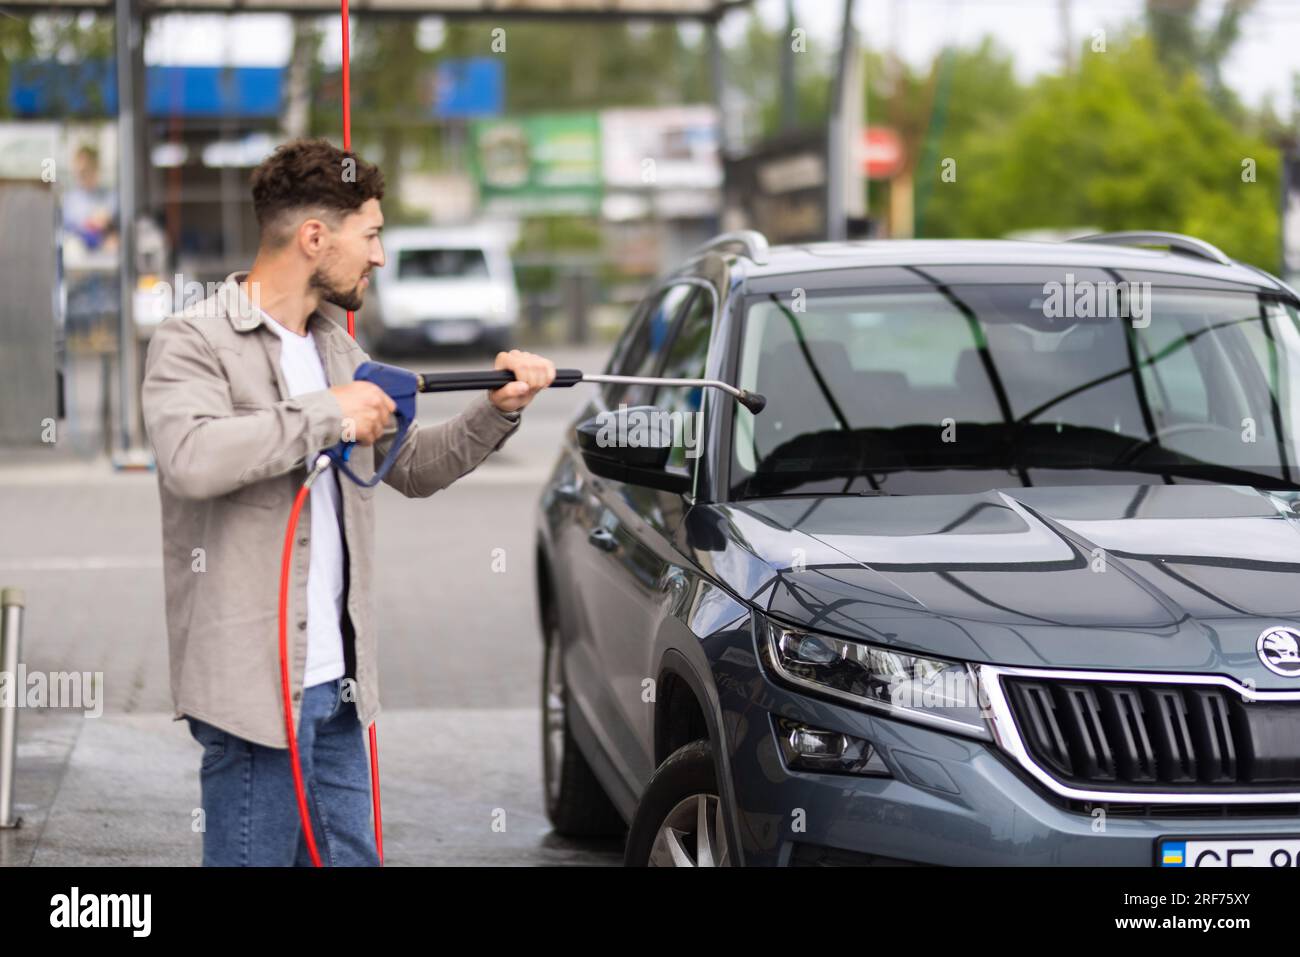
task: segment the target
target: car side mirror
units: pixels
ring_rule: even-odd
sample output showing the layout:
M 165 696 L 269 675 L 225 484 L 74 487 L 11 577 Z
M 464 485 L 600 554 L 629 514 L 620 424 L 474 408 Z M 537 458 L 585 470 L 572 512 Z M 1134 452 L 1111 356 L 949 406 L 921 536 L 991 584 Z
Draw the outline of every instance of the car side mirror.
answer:
M 685 495 L 692 488 L 690 475 L 666 469 L 675 436 L 683 434 L 673 426 L 673 413 L 653 406 L 634 406 L 603 412 L 579 424 L 575 430 L 579 448 L 587 468 L 595 475 L 624 483 L 648 487 Z

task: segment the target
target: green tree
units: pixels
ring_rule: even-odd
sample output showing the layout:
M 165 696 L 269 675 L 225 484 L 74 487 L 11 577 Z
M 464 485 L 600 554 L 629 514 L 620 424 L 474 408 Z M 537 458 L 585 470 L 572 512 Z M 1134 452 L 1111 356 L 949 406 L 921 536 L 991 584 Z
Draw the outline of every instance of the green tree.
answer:
M 937 56 L 926 79 L 909 74 L 894 84 L 894 100 L 869 115 L 891 117 L 890 124 L 900 131 L 916 186 L 916 222 L 918 229 L 934 235 L 949 235 L 957 228 L 948 205 L 934 201 L 936 175 L 944 159 L 957 157 L 971 137 L 977 133 L 995 137 L 1008 127 L 1025 106 L 1026 92 L 1015 77 L 1012 57 L 991 38 L 986 36 L 974 49 L 949 48 Z
M 0 11 L 0 116 L 11 116 L 11 86 L 10 65 L 33 57 L 35 52 L 34 39 L 32 35 L 30 19 L 13 16 Z
M 414 167 L 433 169 L 460 162 L 467 139 L 462 123 L 435 119 L 432 110 L 437 65 L 446 59 L 482 56 L 499 57 L 505 70 L 505 113 L 512 114 L 710 101 L 711 95 L 703 45 L 688 46 L 675 26 L 665 21 L 647 24 L 601 21 L 507 21 L 457 18 L 445 20 L 439 49 L 422 51 L 416 43 L 416 17 L 359 17 L 355 17 L 351 62 L 353 140 L 357 150 L 375 155 L 387 174 L 393 222 L 409 218 L 396 204 L 402 170 Z M 312 129 L 316 134 L 340 138 L 341 95 L 338 71 L 318 71 L 312 88 L 327 91 L 314 103 Z
M 786 34 L 785 25 L 774 31 L 767 30 L 758 16 L 751 12 L 742 44 L 728 55 L 726 69 L 728 85 L 742 92 L 747 101 L 753 105 L 758 128 L 752 132 L 757 140 L 776 135 L 781 129 L 780 75 L 779 64 L 783 45 L 795 43 L 795 38 Z M 803 130 L 825 128 L 830 100 L 830 86 L 837 50 L 834 44 L 805 33 L 793 55 L 796 129 Z
M 1221 71 L 1222 64 L 1240 37 L 1242 20 L 1256 4 L 1257 0 L 1225 0 L 1215 23 L 1205 30 L 1198 26 L 1201 0 L 1146 0 L 1145 17 L 1147 32 L 1152 39 L 1158 57 L 1175 78 L 1187 71 L 1197 72 L 1205 82 L 1212 96 L 1222 109 L 1240 110 L 1236 97 L 1222 82 Z
M 1231 255 L 1268 268 L 1276 268 L 1279 226 L 1277 208 L 1279 152 L 1261 137 L 1239 129 L 1215 105 L 1204 84 L 1193 72 L 1172 79 L 1157 57 L 1151 38 L 1140 36 L 1113 46 L 1109 53 L 1085 57 L 1077 74 L 1042 78 L 1027 91 L 1026 104 L 1009 124 L 972 131 L 955 151 L 957 182 L 940 182 L 937 170 L 923 172 L 933 178 L 933 202 L 941 206 L 942 235 L 999 236 L 1016 229 L 1092 225 L 1105 229 L 1165 229 L 1193 234 L 1220 246 Z
M 707 101 L 710 97 L 706 61 L 701 50 L 688 47 L 676 27 L 669 22 L 644 23 L 572 20 L 553 22 L 533 20 L 504 21 L 488 19 L 447 20 L 442 44 L 432 59 L 488 56 L 501 58 L 505 74 L 505 112 L 510 114 Z M 402 29 L 413 32 L 408 22 Z
M 97 15 L 92 12 L 41 14 L 19 17 L 0 9 L 0 115 L 11 116 L 10 91 L 10 65 L 30 60 L 56 60 L 63 64 L 108 60 L 114 56 L 114 24 L 111 17 Z M 96 77 L 86 73 L 83 88 L 75 90 L 68 85 L 70 74 L 63 77 L 63 84 L 54 89 L 53 108 L 57 115 L 71 115 L 76 102 L 85 103 L 84 112 L 89 115 L 102 115 L 106 108 L 103 88 Z

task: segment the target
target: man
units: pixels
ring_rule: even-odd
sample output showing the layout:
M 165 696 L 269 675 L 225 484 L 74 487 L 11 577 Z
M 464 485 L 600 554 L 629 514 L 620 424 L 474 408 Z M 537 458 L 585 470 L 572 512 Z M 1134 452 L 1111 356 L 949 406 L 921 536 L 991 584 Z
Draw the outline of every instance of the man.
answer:
M 286 523 L 295 494 L 320 452 L 347 437 L 357 442 L 348 464 L 359 476 L 370 476 L 392 446 L 394 402 L 373 383 L 352 381 L 354 369 L 368 357 L 337 322 L 343 309 L 360 309 L 372 269 L 385 263 L 381 242 L 383 179 L 379 169 L 322 141 L 298 141 L 280 147 L 253 173 L 253 202 L 261 233 L 256 259 L 248 274 L 233 273 L 213 296 L 163 320 L 150 343 L 143 385 L 143 411 L 159 475 L 174 720 L 186 717 L 193 735 L 204 747 L 200 775 L 204 821 L 204 865 L 305 865 L 310 863 L 297 812 L 282 704 L 277 625 L 280 570 Z M 293 543 L 289 617 L 294 718 L 313 830 L 323 864 L 377 865 L 363 729 L 378 715 L 378 669 L 372 607 L 374 491 L 339 478 L 332 467 L 312 485 Z M 513 371 L 517 381 L 476 397 L 463 412 L 443 424 L 412 427 L 385 482 L 408 497 L 427 497 L 472 470 L 518 428 L 521 409 L 555 377 L 554 365 L 542 357 L 515 350 L 498 354 L 494 367 Z
M 62 202 L 64 230 L 77 237 L 87 250 L 94 251 L 102 247 L 107 250 L 116 249 L 116 192 L 100 185 L 98 153 L 92 146 L 82 144 L 73 155 L 73 167 L 76 184 L 66 191 Z
M 67 268 L 66 333 L 73 337 L 100 330 L 106 332 L 111 321 L 115 327 L 121 301 L 116 256 L 112 255 L 118 249 L 116 192 L 101 185 L 98 153 L 92 145 L 82 144 L 73 155 L 74 182 L 64 190 L 62 199 L 63 257 Z

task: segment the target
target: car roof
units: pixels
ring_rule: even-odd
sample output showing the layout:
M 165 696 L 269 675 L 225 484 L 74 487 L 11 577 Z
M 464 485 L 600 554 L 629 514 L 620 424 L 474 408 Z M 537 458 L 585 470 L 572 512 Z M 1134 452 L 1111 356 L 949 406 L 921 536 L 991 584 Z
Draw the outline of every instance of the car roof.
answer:
M 1239 262 L 1224 264 L 1179 252 L 1095 242 L 1045 242 L 1021 240 L 888 240 L 824 241 L 770 246 L 761 264 L 733 251 L 725 253 L 747 279 L 771 278 L 819 271 L 880 266 L 1064 266 L 1159 271 L 1208 279 L 1241 283 L 1269 290 L 1285 289 L 1271 276 Z
M 400 248 L 432 248 L 455 247 L 484 248 L 505 248 L 506 242 L 498 232 L 486 227 L 465 226 L 461 227 L 396 227 L 385 230 L 383 238 L 385 247 Z

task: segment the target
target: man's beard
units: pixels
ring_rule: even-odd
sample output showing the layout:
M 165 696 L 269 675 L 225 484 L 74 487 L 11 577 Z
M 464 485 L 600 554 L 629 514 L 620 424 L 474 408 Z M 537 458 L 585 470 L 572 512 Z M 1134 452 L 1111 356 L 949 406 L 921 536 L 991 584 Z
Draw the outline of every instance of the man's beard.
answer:
M 310 288 L 319 290 L 323 300 L 350 311 L 356 311 L 361 309 L 363 304 L 363 295 L 360 290 L 360 282 L 356 283 L 350 290 L 344 290 L 339 288 L 330 281 L 322 269 L 317 269 L 312 274 L 309 281 Z

